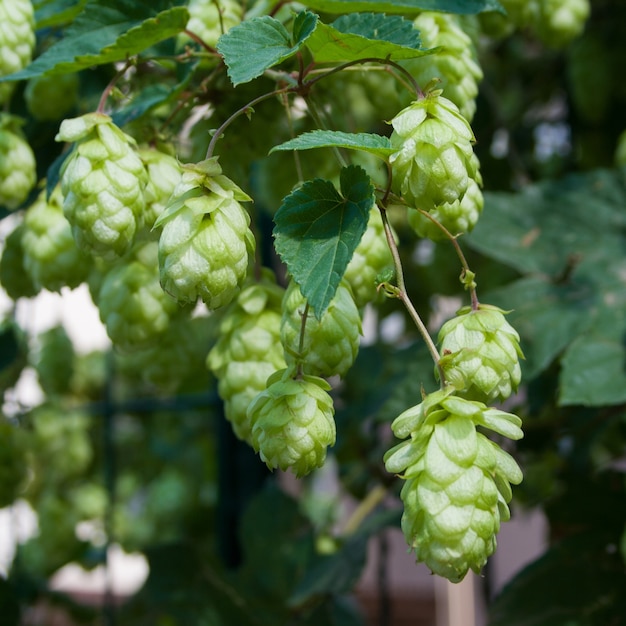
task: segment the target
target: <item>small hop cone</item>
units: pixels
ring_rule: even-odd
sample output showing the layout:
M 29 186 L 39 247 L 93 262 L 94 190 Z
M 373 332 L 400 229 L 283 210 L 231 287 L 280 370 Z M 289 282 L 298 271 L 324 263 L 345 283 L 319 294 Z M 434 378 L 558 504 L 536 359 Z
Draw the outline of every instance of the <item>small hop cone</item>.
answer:
M 171 321 L 180 311 L 180 305 L 165 293 L 160 286 L 157 262 L 157 242 L 147 242 L 138 246 L 129 257 L 112 267 L 105 275 L 97 295 L 97 301 L 100 317 L 114 346 L 124 351 L 132 351 L 152 344 L 168 327 Z
M 159 243 L 159 262 L 161 281 L 164 290 L 180 302 L 195 302 L 199 296 L 211 310 L 228 305 L 238 292 L 247 275 L 249 254 L 254 251 L 255 244 L 253 235 L 249 228 L 250 218 L 240 203 L 252 200 L 238 186 L 221 173 L 217 160 L 213 158 L 194 165 L 185 165 L 181 182 L 177 186 L 165 210 L 157 221 L 154 227 L 162 227 Z
M 543 0 L 540 4 L 539 14 L 535 26 L 538 37 L 545 43 L 551 47 L 560 48 L 566 45 L 582 33 L 590 13 L 590 0 Z
M 285 350 L 285 358 L 288 365 L 302 364 L 304 373 L 319 377 L 344 376 L 353 364 L 358 352 L 360 337 L 362 331 L 360 314 L 353 297 L 348 283 L 344 281 L 340 283 L 334 297 L 319 321 L 310 309 L 306 322 L 304 341 L 301 353 L 299 352 L 302 317 L 306 305 L 306 301 L 297 283 L 292 280 L 287 288 L 283 301 L 283 311 L 281 323 L 281 341 Z
M 220 326 L 220 338 L 207 356 L 207 365 L 218 380 L 218 393 L 224 401 L 225 414 L 238 438 L 251 443 L 251 426 L 247 414 L 248 407 L 254 398 L 266 388 L 266 380 L 276 371 L 286 368 L 280 337 L 281 305 L 284 290 L 278 286 L 273 278 L 268 276 L 263 281 L 244 287 L 230 306 Z
M 148 174 L 148 181 L 144 191 L 146 206 L 144 218 L 146 228 L 151 229 L 165 208 L 176 187 L 180 183 L 182 176 L 182 167 L 176 158 L 166 153 L 156 149 L 143 147 L 139 149 L 139 155 L 143 162 Z
M 20 298 L 29 298 L 39 294 L 39 290 L 26 270 L 24 264 L 24 251 L 22 240 L 24 229 L 24 224 L 20 223 L 16 227 L 8 236 L 3 243 L 2 254 L 0 258 L 0 285 L 11 299 L 16 300 Z
M 63 201 L 58 185 L 48 201 L 45 190 L 41 192 L 38 198 L 27 210 L 25 214 L 22 242 L 24 253 L 24 266 L 36 287 L 59 293 L 64 286 L 74 288 L 86 280 L 90 270 L 90 259 L 78 249 L 72 235 L 71 227 L 64 215 L 62 207 Z
M 48 76 L 44 75 L 37 76 L 28 80 L 24 93 L 25 102 L 29 112 L 38 120 L 47 121 L 55 121 L 64 118 L 75 106 L 79 93 L 79 79 L 77 73 L 68 73 Z
M 468 122 L 461 114 L 455 104 L 435 91 L 416 101 L 396 115 L 391 122 L 393 129 L 390 139 L 392 148 L 396 151 L 390 155 L 393 191 L 402 196 L 409 206 L 430 211 L 445 203 L 452 203 L 463 198 L 467 190 L 470 178 L 476 178 L 476 161 L 473 157 L 474 136 Z
M 40 334 L 37 338 L 39 347 L 34 365 L 40 385 L 46 396 L 56 396 L 68 393 L 74 371 L 76 357 L 73 344 L 63 326 L 56 326 Z
M 483 79 L 483 73 L 478 62 L 476 49 L 469 35 L 462 29 L 458 17 L 450 14 L 427 11 L 420 14 L 414 21 L 414 26 L 420 33 L 422 48 L 442 48 L 438 53 L 419 59 L 407 60 L 402 64 L 413 76 L 419 85 L 426 86 L 434 79 L 438 79 L 444 96 L 453 102 L 468 121 L 472 119 L 476 109 L 475 99 L 478 94 L 478 83 Z
M 450 234 L 454 236 L 465 233 L 471 232 L 478 221 L 483 209 L 484 203 L 483 195 L 477 180 L 469 179 L 468 188 L 462 199 L 451 203 L 445 203 L 429 212 Z M 433 221 L 415 209 L 408 208 L 408 223 L 418 236 L 437 242 L 446 240 L 447 236 Z M 478 171 L 478 181 L 482 180 Z
M 235 0 L 194 0 L 190 0 L 188 7 L 190 18 L 187 24 L 186 29 L 198 36 L 206 45 L 215 48 L 217 44 L 219 37 L 241 22 L 243 18 L 244 9 L 243 4 Z M 191 40 L 185 35 L 180 35 L 179 43 L 184 43 Z
M 64 214 L 72 226 L 73 235 L 79 248 L 84 251 L 111 261 L 121 257 L 131 249 L 137 232 L 143 225 L 145 206 L 144 192 L 147 182 L 147 172 L 135 149 L 135 140 L 114 125 L 109 116 L 98 113 L 90 113 L 77 118 L 67 119 L 62 122 L 56 140 L 76 143 L 74 149 L 63 165 L 61 171 L 61 187 L 64 198 Z
M 506 437 L 517 439 L 522 438 L 521 421 L 517 416 L 454 396 L 454 389 L 450 388 L 427 395 L 422 403 L 405 411 L 391 424 L 395 435 L 406 440 L 390 449 L 384 457 L 387 470 L 400 475 L 405 481 L 400 494 L 405 508 L 401 524 L 408 545 L 415 551 L 417 560 L 424 563 L 435 573 L 455 582 L 461 581 L 470 569 L 478 573 L 496 548 L 496 536 L 501 522 L 510 519 L 508 504 L 512 496 L 510 485 L 520 483 L 523 475 L 514 459 L 484 435 L 476 431 L 477 426 L 490 429 Z
M 521 371 L 519 361 L 523 356 L 519 343 L 519 334 L 506 320 L 502 310 L 494 306 L 481 304 L 477 310 L 461 309 L 455 317 L 445 323 L 440 330 L 439 337 L 442 357 L 439 362 L 448 383 L 456 388 L 459 395 L 471 400 L 489 403 L 507 398 L 516 391 L 521 379 Z
M 34 18 L 34 10 L 31 0 L 0 0 L 0 76 L 7 76 L 23 69 L 30 63 L 35 45 Z M 0 83 L 0 105 L 8 102 L 17 83 L 13 82 Z
M 22 122 L 19 118 L 9 115 L 1 115 L 0 120 L 0 205 L 10 210 L 15 210 L 24 202 L 35 185 L 37 177 L 35 156 L 30 146 L 19 129 Z
M 344 274 L 344 279 L 350 284 L 355 303 L 359 309 L 375 299 L 377 295 L 376 277 L 388 267 L 393 266 L 393 259 L 388 245 L 380 212 L 377 207 L 371 209 L 367 228 L 359 244 L 355 250 L 352 258 Z
M 325 380 L 314 376 L 305 375 L 299 378 L 291 378 L 289 369 L 276 371 L 267 381 L 267 388 L 255 397 L 248 409 L 248 418 L 252 426 L 251 438 L 253 447 L 270 469 L 292 470 L 298 478 L 322 466 L 326 458 L 327 448 L 335 443 L 336 431 L 332 398 L 328 393 L 330 386 Z

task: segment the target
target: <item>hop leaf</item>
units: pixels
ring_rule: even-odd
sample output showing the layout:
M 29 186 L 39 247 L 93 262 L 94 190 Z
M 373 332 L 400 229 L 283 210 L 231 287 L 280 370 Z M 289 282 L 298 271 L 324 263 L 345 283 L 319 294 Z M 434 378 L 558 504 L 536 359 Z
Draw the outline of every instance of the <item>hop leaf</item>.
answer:
M 397 437 L 410 437 L 387 452 L 384 458 L 387 470 L 401 475 L 405 482 L 401 491 L 404 508 L 402 528 L 406 541 L 415 552 L 417 560 L 425 563 L 435 573 L 458 583 L 470 569 L 478 573 L 496 547 L 496 537 L 501 521 L 510 519 L 508 504 L 512 496 L 510 485 L 521 483 L 522 473 L 513 458 L 475 428 L 480 425 L 515 439 L 522 437 L 520 418 L 491 408 L 481 403 L 469 401 L 452 395 L 455 391 L 449 387 L 427 396 L 422 403 L 404 412 L 391 425 Z
M 283 470 L 291 469 L 298 477 L 306 475 L 314 469 L 322 466 L 326 457 L 327 447 L 335 444 L 336 431 L 332 399 L 328 393 L 330 385 L 323 379 L 307 375 L 295 379 L 290 377 L 290 369 L 276 371 L 267 381 L 267 388 L 255 397 L 248 409 L 248 418 L 252 426 L 251 438 L 253 446 L 270 469 L 279 468 Z
M 506 320 L 503 311 L 497 307 L 481 304 L 477 310 L 460 309 L 456 317 L 443 324 L 439 334 L 442 356 L 439 363 L 446 377 L 446 381 L 457 389 L 458 394 L 469 399 L 488 403 L 498 400 L 504 400 L 516 391 L 521 379 L 521 370 L 518 359 L 523 356 L 519 343 L 519 334 Z

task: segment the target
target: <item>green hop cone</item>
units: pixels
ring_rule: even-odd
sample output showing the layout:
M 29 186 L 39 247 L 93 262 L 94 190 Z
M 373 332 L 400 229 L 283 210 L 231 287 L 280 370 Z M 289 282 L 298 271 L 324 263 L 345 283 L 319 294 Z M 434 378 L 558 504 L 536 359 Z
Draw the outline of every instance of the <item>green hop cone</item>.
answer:
M 393 266 L 393 259 L 388 245 L 380 212 L 377 207 L 373 207 L 370 211 L 368 226 L 362 238 L 354 252 L 353 256 L 344 274 L 344 278 L 350 285 L 356 306 L 360 309 L 377 298 L 377 284 L 376 277 L 388 267 Z
M 99 113 L 90 113 L 77 118 L 64 120 L 56 137 L 57 141 L 75 142 L 75 147 L 61 168 L 61 187 L 64 198 L 63 211 L 72 227 L 74 237 L 79 248 L 84 251 L 111 260 L 121 257 L 131 249 L 137 230 L 143 226 L 145 206 L 144 190 L 147 183 L 147 172 L 135 149 L 135 141 L 114 124 L 109 116 Z
M 54 121 L 62 119 L 74 109 L 78 97 L 79 85 L 78 73 L 67 73 L 66 74 L 44 75 L 37 76 L 28 80 L 24 93 L 25 102 L 29 112 L 38 120 L 47 121 Z
M 436 79 L 441 81 L 440 86 L 444 96 L 453 102 L 468 121 L 472 119 L 476 109 L 475 99 L 478 94 L 478 84 L 484 76 L 478 61 L 476 49 L 471 39 L 462 28 L 458 17 L 450 14 L 426 11 L 420 14 L 414 21 L 414 26 L 420 33 L 422 48 L 442 48 L 435 54 L 403 62 L 403 66 L 411 73 L 419 85 L 424 87 Z
M 59 293 L 64 285 L 73 289 L 86 280 L 90 269 L 90 259 L 78 249 L 72 235 L 70 224 L 64 216 L 62 207 L 63 201 L 58 185 L 47 201 L 45 189 L 27 210 L 24 219 L 24 231 L 22 237 L 22 244 L 24 252 L 24 266 L 32 281 L 39 288 Z
M 227 305 L 235 297 L 247 275 L 249 255 L 253 252 L 255 245 L 254 237 L 249 227 L 250 217 L 240 203 L 252 200 L 236 184 L 222 174 L 215 157 L 197 164 L 185 165 L 183 175 L 166 208 L 157 221 L 154 227 L 162 227 L 159 243 L 159 262 L 161 283 L 165 291 L 181 302 L 195 302 L 199 296 L 211 310 Z
M 22 243 L 22 238 L 24 231 L 23 221 L 10 233 L 4 242 L 0 259 L 0 285 L 11 299 L 16 300 L 23 297 L 28 298 L 32 297 L 38 294 L 39 290 L 26 270 L 24 264 L 24 251 Z
M 218 393 L 224 401 L 225 414 L 238 438 L 251 443 L 251 425 L 247 416 L 247 409 L 252 400 L 266 388 L 266 382 L 270 375 L 286 366 L 280 339 L 281 305 L 284 290 L 278 286 L 273 278 L 268 276 L 263 281 L 246 286 L 231 304 L 220 326 L 220 338 L 207 356 L 207 365 L 218 380 Z
M 291 378 L 291 369 L 276 371 L 267 381 L 267 388 L 255 397 L 248 409 L 248 418 L 252 426 L 251 436 L 253 447 L 270 469 L 292 470 L 299 478 L 322 466 L 325 460 L 328 446 L 335 445 L 336 431 L 332 398 L 328 393 L 330 386 L 324 379 L 308 375 L 297 378 Z
M 516 391 L 521 379 L 521 372 L 519 358 L 523 358 L 517 331 L 505 320 L 504 311 L 494 306 L 481 304 L 477 310 L 472 310 L 467 307 L 460 310 L 455 318 L 447 321 L 440 329 L 439 340 L 442 357 L 439 364 L 445 375 L 447 383 L 456 388 L 459 395 L 469 399 L 489 403 L 507 398 Z
M 474 136 L 471 128 L 454 103 L 440 95 L 440 91 L 434 91 L 411 104 L 396 115 L 391 122 L 393 129 L 390 139 L 395 152 L 390 155 L 393 191 L 402 196 L 409 206 L 430 211 L 445 203 L 452 203 L 463 198 L 467 190 L 470 179 L 476 177 L 476 161 L 473 157 Z
M 470 178 L 467 190 L 462 199 L 451 203 L 444 203 L 428 213 L 453 235 L 471 232 L 476 224 L 483 210 L 484 200 L 479 184 L 476 180 Z M 445 233 L 430 219 L 415 209 L 408 208 L 408 223 L 418 236 L 436 241 L 442 241 L 447 239 Z M 477 171 L 478 181 L 482 181 L 479 172 Z
M 31 0 L 0 0 L 0 76 L 7 76 L 24 68 L 30 63 L 35 43 L 34 20 L 34 12 Z M 5 104 L 10 98 L 17 83 L 11 82 L 0 83 L 0 104 Z
M 400 476 L 405 481 L 400 494 L 405 508 L 401 524 L 408 545 L 415 551 L 417 560 L 426 564 L 433 572 L 454 582 L 462 580 L 470 568 L 478 574 L 496 547 L 496 536 L 501 522 L 510 519 L 508 504 L 512 496 L 510 484 L 519 484 L 522 479 L 521 471 L 513 458 L 483 434 L 477 431 L 477 425 L 514 440 L 522 437 L 521 421 L 517 416 L 454 396 L 454 389 L 448 388 L 428 395 L 422 403 L 405 411 L 392 424 L 393 433 L 404 441 L 386 452 L 384 459 L 387 470 Z
M 24 137 L 19 128 L 23 124 L 22 119 L 3 113 L 0 117 L 0 206 L 13 211 L 25 202 L 37 179 L 35 156 L 29 144 Z
M 243 4 L 235 0 L 190 0 L 188 6 L 190 18 L 185 28 L 201 39 L 208 46 L 215 48 L 218 40 L 221 35 L 240 23 L 243 19 L 244 9 Z M 178 43 L 185 43 L 191 40 L 185 35 L 180 35 Z
M 282 306 L 283 310 L 280 335 L 282 344 L 285 350 L 285 359 L 288 365 L 302 364 L 304 373 L 319 377 L 344 376 L 352 365 L 357 356 L 362 328 L 360 314 L 353 297 L 349 284 L 344 281 L 340 283 L 334 296 L 322 318 L 318 320 L 310 309 L 306 320 L 304 342 L 300 351 L 300 339 L 303 313 L 306 307 L 306 301 L 297 283 L 292 280 L 285 293 Z
M 106 273 L 97 295 L 97 304 L 101 319 L 115 347 L 125 351 L 130 351 L 144 347 L 154 342 L 168 327 L 172 318 L 180 312 L 180 305 L 164 292 L 160 286 L 157 259 L 157 242 L 148 242 L 138 245 L 129 258 L 123 259 Z
M 34 364 L 40 386 L 47 397 L 67 394 L 70 388 L 71 380 L 74 373 L 75 361 L 75 355 L 74 346 L 64 327 L 60 325 L 52 328 L 38 335 L 37 339 L 39 346 Z
M 582 33 L 590 12 L 590 0 L 542 0 L 539 4 L 539 15 L 534 27 L 539 38 L 550 47 L 560 48 L 566 45 Z

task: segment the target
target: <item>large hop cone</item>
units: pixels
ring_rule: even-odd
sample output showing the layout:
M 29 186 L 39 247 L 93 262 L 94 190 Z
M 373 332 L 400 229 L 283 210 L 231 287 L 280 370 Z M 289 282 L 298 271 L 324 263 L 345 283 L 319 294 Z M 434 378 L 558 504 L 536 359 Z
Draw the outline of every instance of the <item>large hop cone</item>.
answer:
M 63 201 L 60 189 L 57 185 L 48 201 L 45 190 L 41 192 L 37 199 L 27 210 L 25 214 L 22 242 L 24 253 L 24 266 L 36 287 L 58 292 L 65 286 L 74 288 L 86 280 L 91 267 L 89 258 L 78 249 L 72 235 L 71 226 L 63 214 L 62 205 Z
M 224 401 L 225 414 L 238 438 L 251 443 L 251 425 L 247 416 L 247 409 L 253 398 L 265 389 L 267 380 L 272 373 L 286 367 L 280 336 L 281 304 L 284 290 L 278 286 L 273 278 L 268 276 L 259 283 L 253 283 L 245 287 L 231 304 L 220 326 L 220 338 L 207 356 L 207 364 L 218 380 L 218 393 Z
M 415 551 L 417 560 L 424 563 L 435 573 L 455 582 L 461 581 L 469 569 L 478 573 L 496 547 L 496 536 L 501 522 L 510 519 L 508 504 L 512 496 L 510 484 L 518 484 L 522 479 L 521 471 L 513 458 L 476 429 L 479 425 L 511 439 L 522 438 L 521 421 L 517 416 L 454 396 L 452 388 L 427 395 L 422 403 L 405 411 L 391 424 L 395 435 L 406 440 L 389 450 L 384 457 L 387 470 L 400 475 L 405 481 L 401 491 L 404 510 L 401 525 L 408 545 Z
M 6 76 L 14 73 L 24 68 L 30 63 L 35 43 L 34 20 L 34 12 L 31 0 L 0 0 L 0 76 Z M 16 84 L 11 82 L 0 83 L 0 104 L 6 103 L 10 98 Z
M 255 244 L 253 235 L 249 228 L 250 217 L 239 202 L 252 200 L 237 185 L 221 173 L 217 160 L 213 158 L 194 165 L 185 165 L 181 182 L 177 186 L 165 210 L 157 221 L 156 226 L 163 226 L 159 241 L 159 261 L 161 281 L 164 290 L 181 302 L 195 302 L 199 296 L 211 310 L 230 303 L 239 290 L 247 274 L 249 254 L 253 252 Z
M 14 116 L 4 114 L 0 115 L 0 206 L 10 210 L 16 209 L 25 201 L 36 182 L 36 163 L 34 154 L 29 144 L 24 137 L 19 128 L 22 124 L 22 120 Z
M 450 14 L 428 11 L 420 14 L 414 21 L 414 26 L 420 33 L 421 45 L 425 48 L 442 48 L 438 53 L 420 58 L 402 62 L 420 86 L 425 87 L 434 79 L 440 79 L 444 96 L 456 104 L 463 116 L 468 120 L 472 119 L 476 109 L 475 99 L 478 94 L 478 84 L 484 76 L 477 59 L 477 52 L 469 35 L 461 28 L 458 17 Z
M 455 317 L 445 323 L 440 330 L 439 337 L 442 357 L 439 364 L 445 375 L 447 383 L 455 387 L 458 394 L 469 399 L 489 403 L 507 398 L 516 391 L 521 379 L 521 372 L 519 358 L 523 356 L 519 343 L 519 334 L 506 320 L 502 310 L 494 306 L 481 304 L 477 310 L 462 308 Z
M 61 185 L 64 198 L 64 213 L 71 225 L 75 240 L 80 249 L 111 260 L 124 255 L 132 246 L 138 229 L 143 225 L 145 205 L 144 191 L 147 181 L 147 172 L 135 149 L 135 141 L 115 125 L 109 116 L 98 113 L 90 113 L 77 118 L 63 120 L 56 141 L 75 142 L 74 149 L 63 165 L 61 171 Z
M 355 302 L 359 310 L 377 297 L 377 286 L 376 277 L 387 268 L 393 265 L 393 260 L 384 230 L 383 222 L 378 208 L 374 207 L 370 211 L 368 226 L 362 238 L 354 252 L 353 256 L 344 274 L 344 278 L 350 285 Z
M 393 131 L 390 138 L 391 144 L 395 151 L 390 157 L 392 172 L 392 187 L 395 193 L 401 195 L 409 206 L 430 211 L 443 204 L 461 200 L 467 191 L 470 178 L 476 178 L 477 163 L 473 156 L 474 135 L 471 128 L 454 103 L 440 95 L 440 91 L 434 91 L 399 112 L 392 120 Z
M 353 297 L 348 283 L 344 281 L 339 284 L 334 297 L 319 321 L 315 316 L 313 310 L 309 308 L 305 326 L 304 339 L 301 344 L 301 330 L 306 307 L 306 301 L 297 283 L 292 280 L 288 287 L 283 300 L 283 311 L 281 325 L 281 341 L 285 350 L 285 358 L 288 365 L 302 364 L 303 372 L 314 376 L 327 377 L 336 375 L 344 376 L 352 365 L 357 356 L 362 328 L 360 314 Z
M 306 475 L 314 469 L 322 466 L 326 458 L 327 448 L 335 443 L 336 431 L 332 398 L 328 393 L 330 386 L 324 379 L 307 375 L 292 379 L 290 370 L 278 370 L 268 380 L 266 389 L 254 398 L 248 409 L 248 418 L 252 426 L 251 438 L 253 446 L 270 469 L 279 468 L 283 470 L 291 469 L 298 477 Z
M 118 263 L 105 274 L 97 295 L 97 304 L 102 322 L 106 325 L 107 333 L 115 346 L 125 351 L 141 348 L 151 344 L 168 328 L 171 320 L 180 310 L 179 304 L 165 293 L 160 286 L 157 259 L 157 242 L 148 242 L 138 246 L 129 257 Z

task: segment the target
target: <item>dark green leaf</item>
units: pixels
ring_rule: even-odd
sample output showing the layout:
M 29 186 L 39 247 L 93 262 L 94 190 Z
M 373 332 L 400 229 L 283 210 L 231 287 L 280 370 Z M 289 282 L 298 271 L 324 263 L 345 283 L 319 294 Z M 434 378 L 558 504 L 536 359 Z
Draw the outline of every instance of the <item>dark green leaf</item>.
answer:
M 473 14 L 488 11 L 503 11 L 502 7 L 497 0 L 307 0 L 306 6 L 312 9 L 330 13 L 366 12 L 371 11 L 392 14 L 414 14 L 427 10 L 438 11 L 461 14 Z
M 0 80 L 23 80 L 46 73 L 51 75 L 76 71 L 97 65 L 124 60 L 143 51 L 157 43 L 175 35 L 185 28 L 189 18 L 188 10 L 184 7 L 174 7 L 158 12 L 159 7 L 165 4 L 170 5 L 162 0 L 153 3 L 148 0 L 138 0 L 134 2 L 127 0 L 113 0 L 106 3 L 102 0 L 87 2 L 84 10 L 67 31 L 64 38 L 47 50 L 24 69 Z
M 399 16 L 390 16 L 372 13 L 358 13 L 340 17 L 331 25 L 320 23 L 306 44 L 317 62 L 345 62 L 368 58 L 388 58 L 395 60 L 415 58 L 427 54 L 433 51 L 420 49 L 420 45 L 418 31 L 413 28 L 412 22 Z
M 366 228 L 370 210 L 374 201 L 374 190 L 369 177 L 363 169 L 357 166 L 342 168 L 340 180 L 341 195 L 331 182 L 319 179 L 308 181 L 300 188 L 286 197 L 275 215 L 275 246 L 277 251 L 314 311 L 319 320 L 331 301 L 356 248 Z
M 87 3 L 87 0 L 45 0 L 38 2 L 34 2 L 35 14 L 35 26 L 37 30 L 45 28 L 52 28 L 64 25 L 70 22 L 77 16 Z
M 170 98 L 173 90 L 168 86 L 160 84 L 151 84 L 144 89 L 133 98 L 131 102 L 116 112 L 112 116 L 113 122 L 117 125 L 121 127 L 138 118 L 154 108 L 162 104 Z
M 305 150 L 326 147 L 353 149 L 371 153 L 383 158 L 394 152 L 387 137 L 369 133 L 348 133 L 340 131 L 315 130 L 304 133 L 297 137 L 272 148 L 270 152 L 290 150 Z
M 297 16 L 293 28 L 293 38 L 279 20 L 269 16 L 265 16 L 249 19 L 234 27 L 220 37 L 217 47 L 228 69 L 228 74 L 234 86 L 258 77 L 266 70 L 293 56 L 302 46 L 316 28 L 318 16 L 305 10 Z

